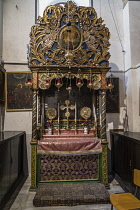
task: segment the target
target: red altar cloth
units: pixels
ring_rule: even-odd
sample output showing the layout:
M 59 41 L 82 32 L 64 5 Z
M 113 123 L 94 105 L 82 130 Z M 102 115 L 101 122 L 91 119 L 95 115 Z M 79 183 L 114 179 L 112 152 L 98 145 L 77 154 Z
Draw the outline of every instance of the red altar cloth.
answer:
M 102 152 L 101 141 L 102 140 L 91 137 L 90 136 L 85 138 L 83 136 L 81 137 L 74 138 L 70 137 L 62 138 L 61 137 L 55 138 L 57 137 L 52 137 L 38 141 L 37 152 L 39 154 L 49 154 L 47 153 L 55 154 L 68 155 L 73 154 L 71 155 L 78 154 L 98 154 Z

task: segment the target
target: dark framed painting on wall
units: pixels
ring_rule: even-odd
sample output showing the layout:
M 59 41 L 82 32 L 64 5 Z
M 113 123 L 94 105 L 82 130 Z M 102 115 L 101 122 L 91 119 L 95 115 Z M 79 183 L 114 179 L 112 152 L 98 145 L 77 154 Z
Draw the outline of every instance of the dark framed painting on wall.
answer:
M 32 110 L 32 90 L 27 86 L 26 85 L 27 79 L 31 78 L 31 73 L 27 72 L 7 72 L 6 75 L 6 111 L 25 111 Z
M 4 71 L 3 67 L 0 66 L 0 104 L 4 104 L 5 102 L 5 69 Z
M 120 112 L 119 99 L 119 78 L 112 78 L 112 82 L 114 86 L 115 87 L 111 90 L 107 90 L 106 95 L 106 113 L 118 113 Z M 107 78 L 107 83 L 109 82 L 110 78 Z

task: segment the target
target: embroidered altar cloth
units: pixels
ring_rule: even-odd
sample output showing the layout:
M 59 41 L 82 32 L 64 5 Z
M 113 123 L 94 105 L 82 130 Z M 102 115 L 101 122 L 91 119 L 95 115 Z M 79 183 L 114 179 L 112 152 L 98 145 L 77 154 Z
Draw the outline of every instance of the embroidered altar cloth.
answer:
M 47 139 L 43 139 L 38 142 L 37 151 L 38 154 L 47 154 L 47 153 L 64 155 L 77 154 L 81 155 L 82 154 L 98 154 L 102 152 L 101 141 L 102 140 L 91 137 L 85 138 L 81 137 L 75 138 L 68 137 L 70 138 L 50 138 L 48 137 Z

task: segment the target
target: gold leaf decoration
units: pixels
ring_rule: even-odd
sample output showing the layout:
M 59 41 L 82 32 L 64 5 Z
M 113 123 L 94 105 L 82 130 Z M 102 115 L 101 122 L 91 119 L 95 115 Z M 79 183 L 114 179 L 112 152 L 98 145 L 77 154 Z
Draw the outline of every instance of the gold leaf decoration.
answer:
M 76 66 L 81 65 L 88 67 L 108 67 L 109 63 L 108 61 L 110 57 L 109 49 L 110 43 L 109 44 L 110 33 L 108 29 L 103 22 L 102 18 L 97 18 L 97 14 L 94 8 L 88 7 L 78 7 L 74 2 L 70 1 L 65 3 L 63 8 L 61 5 L 49 6 L 44 10 L 43 17 L 39 17 L 38 20 L 37 25 L 32 26 L 30 36 L 30 67 L 39 66 L 54 66 L 56 65 L 76 67 Z M 68 18 L 71 23 L 69 27 L 66 22 Z

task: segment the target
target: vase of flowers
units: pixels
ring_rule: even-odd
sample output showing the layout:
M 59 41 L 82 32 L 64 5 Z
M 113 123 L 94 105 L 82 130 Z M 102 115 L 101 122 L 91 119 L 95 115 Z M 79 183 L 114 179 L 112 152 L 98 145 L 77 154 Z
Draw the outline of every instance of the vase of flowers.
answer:
M 82 124 L 84 128 L 83 127 L 84 133 L 84 134 L 88 134 L 88 123 L 89 125 L 88 121 L 84 121 Z
M 48 121 L 46 125 L 48 129 L 48 134 L 51 135 L 52 135 L 52 131 L 54 123 L 51 121 L 49 121 L 49 123 Z

